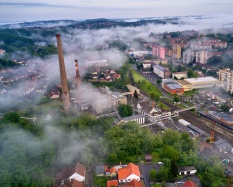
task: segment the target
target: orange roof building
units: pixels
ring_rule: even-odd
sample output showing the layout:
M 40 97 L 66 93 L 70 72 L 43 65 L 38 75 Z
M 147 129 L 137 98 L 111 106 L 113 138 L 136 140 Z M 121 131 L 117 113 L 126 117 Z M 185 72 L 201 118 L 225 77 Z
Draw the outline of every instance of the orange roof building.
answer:
M 187 181 L 187 182 L 182 185 L 182 187 L 198 187 L 198 185 L 192 181 L 190 180 Z
M 118 177 L 119 183 L 123 183 L 130 182 L 133 180 L 141 181 L 140 180 L 140 173 L 139 168 L 138 166 L 131 163 L 129 164 L 124 168 L 119 169 L 118 172 Z
M 109 180 L 111 181 L 107 181 L 107 187 L 114 187 L 112 186 L 117 187 L 119 186 L 118 180 Z
M 86 169 L 85 166 L 79 163 L 77 163 L 75 167 L 75 171 L 72 176 L 68 177 L 71 179 L 74 179 L 80 182 L 86 181 L 85 180 Z

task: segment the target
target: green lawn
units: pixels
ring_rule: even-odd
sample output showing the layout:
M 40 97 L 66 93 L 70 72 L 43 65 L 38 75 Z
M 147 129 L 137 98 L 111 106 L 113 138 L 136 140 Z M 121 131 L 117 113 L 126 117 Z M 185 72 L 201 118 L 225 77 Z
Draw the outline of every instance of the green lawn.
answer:
M 132 74 L 134 81 L 140 89 L 149 94 L 153 93 L 160 94 L 158 95 L 162 96 L 162 94 L 160 90 L 149 81 L 142 76 L 137 72 L 134 70 L 130 70 Z M 141 81 L 139 82 L 144 82 L 144 84 L 142 83 L 138 84 L 139 80 Z

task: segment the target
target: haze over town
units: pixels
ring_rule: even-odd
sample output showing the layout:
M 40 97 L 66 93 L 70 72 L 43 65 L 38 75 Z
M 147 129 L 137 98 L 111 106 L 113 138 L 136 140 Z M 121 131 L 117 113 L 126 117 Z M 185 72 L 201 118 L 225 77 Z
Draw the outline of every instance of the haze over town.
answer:
M 113 1 L 101 0 L 35 1 L 27 0 L 21 1 L 13 0 L 9 2 L 0 2 L 0 170 L 1 186 L 50 187 L 159 187 L 208 187 L 213 186 L 230 187 L 233 176 L 233 34 L 233 2 L 229 0 L 197 0 L 192 2 L 183 0 L 139 0 Z
M 197 0 L 193 1 L 179 0 L 173 1 L 175 0 L 128 0 L 124 1 L 114 0 L 109 1 L 107 0 L 99 0 L 101 1 L 93 0 L 72 0 L 66 1 L 58 0 L 44 1 L 46 0 L 38 1 L 25 0 L 21 1 L 12 0 L 10 1 L 0 2 L 0 22 L 21 21 L 53 20 L 69 19 L 78 20 L 82 19 L 105 18 L 139 18 L 152 17 L 175 16 L 205 15 L 209 16 L 219 14 L 232 14 L 233 4 L 232 0 Z

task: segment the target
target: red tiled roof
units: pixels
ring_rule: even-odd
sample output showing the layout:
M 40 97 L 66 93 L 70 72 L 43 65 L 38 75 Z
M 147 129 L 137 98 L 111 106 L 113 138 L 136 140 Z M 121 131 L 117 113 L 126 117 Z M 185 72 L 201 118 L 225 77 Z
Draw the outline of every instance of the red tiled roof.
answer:
M 184 183 L 182 187 L 198 187 L 198 185 L 192 181 L 190 180 L 189 180 L 185 183 Z
M 110 170 L 111 175 L 112 173 L 116 173 L 116 168 L 115 167 L 111 167 Z
M 133 181 L 123 184 L 121 184 L 120 187 L 143 187 L 143 186 L 142 182 L 135 180 L 131 180 Z
M 59 181 L 64 180 L 69 178 L 75 171 L 75 168 L 67 168 L 65 169 L 64 169 L 60 172 L 56 174 L 56 179 L 54 180 Z
M 85 166 L 79 163 L 77 163 L 75 167 L 75 173 L 76 173 L 84 177 L 85 177 L 86 170 Z
M 143 187 L 143 186 L 142 182 L 135 180 L 130 181 L 128 184 L 130 184 L 134 186 L 135 187 Z
M 107 187 L 110 187 L 115 186 L 115 187 L 119 186 L 118 181 L 119 180 L 109 180 L 111 181 L 107 181 Z
M 140 173 L 139 168 L 138 166 L 131 163 L 129 164 L 124 168 L 119 169 L 118 172 L 118 178 L 119 180 L 124 179 L 125 179 L 132 174 L 134 174 L 140 177 Z

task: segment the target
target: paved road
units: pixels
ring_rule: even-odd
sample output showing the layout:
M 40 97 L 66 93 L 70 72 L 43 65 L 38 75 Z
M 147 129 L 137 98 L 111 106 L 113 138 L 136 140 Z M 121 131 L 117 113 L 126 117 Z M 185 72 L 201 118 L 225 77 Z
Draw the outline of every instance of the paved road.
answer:
M 153 168 L 154 169 L 157 171 L 159 170 L 159 165 L 157 164 L 147 163 L 149 164 L 144 164 L 139 166 L 142 174 L 143 174 L 145 187 L 150 187 L 150 172 Z

